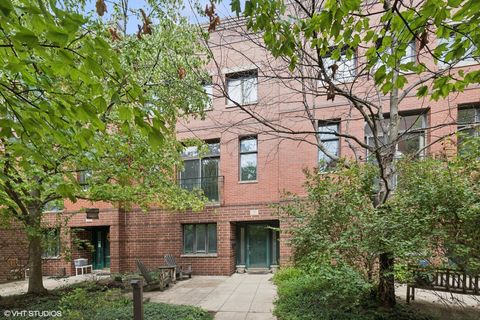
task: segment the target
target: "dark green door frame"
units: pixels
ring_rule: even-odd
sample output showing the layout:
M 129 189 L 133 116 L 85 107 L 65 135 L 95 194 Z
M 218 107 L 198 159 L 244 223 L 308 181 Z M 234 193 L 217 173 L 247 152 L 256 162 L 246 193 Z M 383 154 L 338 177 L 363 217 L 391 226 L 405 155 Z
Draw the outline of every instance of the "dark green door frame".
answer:
M 270 229 L 268 228 L 269 224 L 246 224 L 246 268 L 270 268 Z
M 109 231 L 109 227 L 91 227 L 92 237 L 92 243 L 94 248 L 93 257 L 93 269 L 102 269 L 110 267 L 110 254 Z

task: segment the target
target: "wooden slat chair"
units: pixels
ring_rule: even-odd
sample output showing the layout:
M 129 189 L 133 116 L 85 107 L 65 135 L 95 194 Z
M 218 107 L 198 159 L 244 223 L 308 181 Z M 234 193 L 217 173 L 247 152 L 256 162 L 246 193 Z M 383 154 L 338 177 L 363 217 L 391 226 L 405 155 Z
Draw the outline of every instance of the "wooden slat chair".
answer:
M 157 280 L 154 280 L 151 275 L 150 272 L 143 263 L 143 262 L 138 259 L 136 259 L 136 265 L 143 278 L 144 278 L 146 283 L 144 285 L 143 290 L 146 292 L 161 289 L 159 290 L 163 290 L 166 286 L 161 279 Z
M 176 278 L 178 275 L 178 279 L 182 280 L 184 276 L 188 276 L 190 279 L 192 274 L 192 269 L 191 264 L 190 264 L 183 266 L 178 266 L 176 262 L 174 256 L 170 254 L 166 254 L 164 257 L 166 265 L 175 267 L 175 274 Z

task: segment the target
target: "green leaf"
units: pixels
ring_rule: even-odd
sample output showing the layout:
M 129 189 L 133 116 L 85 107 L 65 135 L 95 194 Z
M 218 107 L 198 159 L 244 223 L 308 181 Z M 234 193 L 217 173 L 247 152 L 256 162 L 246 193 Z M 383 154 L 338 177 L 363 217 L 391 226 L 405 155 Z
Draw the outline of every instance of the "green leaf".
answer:
M 56 31 L 50 30 L 52 31 L 48 31 L 46 34 L 47 39 L 62 46 L 66 44 L 67 43 L 69 38 L 69 34 L 66 32 L 60 31 Z
M 21 42 L 29 46 L 38 44 L 38 39 L 36 35 L 32 32 L 29 30 L 23 28 L 23 31 L 20 31 L 15 34 L 12 38 L 17 41 L 20 42 Z
M 417 91 L 417 97 L 423 97 L 427 95 L 428 93 L 428 86 L 424 85 L 425 86 L 421 86 Z
M 7 17 L 13 9 L 13 4 L 12 6 L 11 0 L 1 0 L 0 3 L 0 12 L 1 12 L 3 16 Z

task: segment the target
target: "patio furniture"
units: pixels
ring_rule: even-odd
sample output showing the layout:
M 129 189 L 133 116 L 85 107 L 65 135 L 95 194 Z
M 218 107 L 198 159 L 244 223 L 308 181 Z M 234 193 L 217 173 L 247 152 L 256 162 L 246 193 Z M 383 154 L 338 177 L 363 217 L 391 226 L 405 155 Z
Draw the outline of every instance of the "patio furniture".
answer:
M 168 284 L 165 284 L 162 280 L 162 273 L 160 273 L 160 276 L 158 280 L 154 280 L 151 275 L 151 273 L 146 267 L 143 263 L 143 262 L 138 259 L 136 259 L 136 265 L 143 278 L 145 279 L 145 284 L 144 282 L 143 290 L 146 292 L 161 289 L 159 290 L 163 290 Z
M 75 266 L 75 272 L 77 277 L 79 274 L 83 275 L 87 273 L 88 272 L 88 268 L 90 268 L 90 273 L 93 273 L 93 265 L 84 265 L 80 266 Z M 81 273 L 78 272 L 81 271 Z
M 167 265 L 175 268 L 175 278 L 178 274 L 178 279 L 182 280 L 184 275 L 188 276 L 190 279 L 192 274 L 192 269 L 191 264 L 188 264 L 184 266 L 178 266 L 176 262 L 174 256 L 170 254 L 167 254 L 164 256 L 165 262 Z
M 460 294 L 476 295 L 480 295 L 479 282 L 480 275 L 476 274 L 470 274 L 466 272 L 453 269 L 438 269 L 415 267 L 416 268 L 411 268 L 414 274 L 413 281 L 407 284 L 407 292 L 406 301 L 408 304 L 411 300 L 415 300 L 415 290 L 416 288 L 420 289 L 445 292 Z

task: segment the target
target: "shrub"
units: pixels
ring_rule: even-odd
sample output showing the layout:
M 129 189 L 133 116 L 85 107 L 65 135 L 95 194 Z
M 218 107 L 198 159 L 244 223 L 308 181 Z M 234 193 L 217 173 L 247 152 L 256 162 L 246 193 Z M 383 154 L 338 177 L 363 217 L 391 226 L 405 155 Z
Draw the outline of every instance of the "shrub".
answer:
M 274 274 L 273 278 L 273 282 L 277 285 L 278 285 L 293 278 L 295 278 L 299 277 L 304 274 L 304 271 L 298 268 L 294 267 L 286 267 L 280 269 Z
M 98 298 L 96 294 L 91 294 L 84 288 L 75 288 L 75 289 L 61 298 L 59 304 L 59 308 L 62 312 L 62 317 L 68 319 L 77 320 L 88 319 L 94 316 L 97 306 L 98 302 Z
M 274 276 L 274 281 L 277 286 L 278 297 L 275 303 L 274 314 L 281 320 L 429 320 L 433 318 L 421 314 L 401 305 L 389 310 L 379 309 L 371 294 L 372 286 L 365 280 L 360 273 L 348 266 L 317 265 L 310 270 L 318 270 L 314 272 L 307 272 L 302 269 L 290 267 L 279 270 Z
M 328 319 L 363 319 L 358 316 L 352 317 L 352 311 L 359 308 L 361 303 L 368 295 L 370 291 L 370 286 L 362 277 L 359 273 L 346 266 L 340 267 L 323 266 L 321 272 L 314 274 L 307 274 L 298 269 L 292 268 L 285 269 L 277 275 L 274 280 L 278 287 L 278 298 L 275 303 L 276 307 L 274 311 L 275 315 L 280 319 L 284 320 L 309 319 L 315 320 Z

